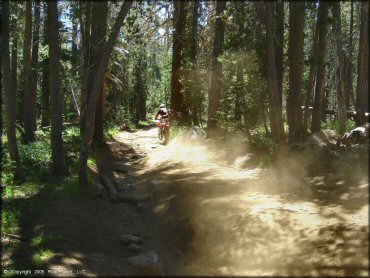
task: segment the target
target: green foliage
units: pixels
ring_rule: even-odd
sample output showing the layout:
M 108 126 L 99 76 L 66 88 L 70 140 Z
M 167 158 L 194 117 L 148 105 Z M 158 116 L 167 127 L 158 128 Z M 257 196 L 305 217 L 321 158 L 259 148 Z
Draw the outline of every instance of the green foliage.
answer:
M 1 224 L 1 233 L 8 233 L 13 234 L 17 232 L 19 228 L 19 224 L 21 216 L 21 212 L 18 208 L 10 207 L 4 207 L 1 214 L 2 215 Z
M 120 132 L 119 128 L 118 128 L 115 126 L 110 126 L 106 128 L 105 131 L 104 135 L 105 141 L 112 140 L 114 140 L 114 136 L 116 135 Z
M 63 237 L 59 236 L 48 235 L 40 234 L 32 239 L 31 242 L 31 246 L 36 247 L 42 247 L 44 248 L 49 245 L 54 243 L 59 242 L 63 240 Z
M 347 132 L 355 128 L 356 127 L 356 123 L 352 120 L 347 120 L 346 123 L 344 130 L 344 132 L 341 130 L 341 126 L 338 119 L 336 119 L 332 121 L 327 121 L 327 122 L 323 124 L 322 129 L 330 129 L 334 130 L 339 134 L 344 134 L 342 133 Z
M 45 141 L 36 141 L 26 145 L 22 145 L 19 147 L 20 155 L 22 161 L 25 166 L 33 168 L 33 169 L 43 167 L 48 167 L 51 163 L 51 150 L 49 142 Z
M 115 111 L 116 112 L 111 114 L 109 118 L 109 124 L 115 126 L 130 126 L 130 125 L 132 121 L 132 117 L 126 107 L 119 105 L 121 106 L 116 106 Z
M 32 260 L 33 266 L 38 267 L 42 267 L 46 265 L 48 259 L 49 259 L 55 255 L 56 254 L 52 251 L 53 250 L 41 248 L 43 249 L 39 249 L 32 257 Z

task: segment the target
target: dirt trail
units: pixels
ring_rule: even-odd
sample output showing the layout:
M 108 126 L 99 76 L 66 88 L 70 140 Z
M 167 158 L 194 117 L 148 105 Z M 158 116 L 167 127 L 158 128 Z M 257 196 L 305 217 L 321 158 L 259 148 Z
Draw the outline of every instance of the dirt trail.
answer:
M 132 133 L 120 133 L 115 140 L 131 145 L 143 158 L 136 162 L 138 167 L 132 172 L 138 185 L 147 186 L 155 180 L 155 199 L 151 202 L 145 203 L 143 207 L 152 229 L 163 236 L 182 256 L 183 261 L 173 270 L 180 274 L 203 275 L 203 274 L 256 275 L 368 275 L 368 177 L 366 171 L 355 171 L 355 164 L 352 176 L 345 176 L 340 173 L 325 173 L 314 176 L 308 175 L 304 163 L 292 158 L 283 158 L 277 167 L 266 169 L 261 168 L 252 155 L 245 151 L 238 157 L 235 153 L 191 141 L 173 141 L 168 146 L 156 145 L 156 128 Z
M 100 186 L 72 198 L 55 199 L 47 196 L 45 202 L 47 209 L 37 217 L 32 225 L 24 224 L 21 232 L 31 239 L 37 234 L 53 235 L 64 239 L 53 244 L 54 254 L 44 260 L 56 276 L 75 276 L 77 270 L 85 270 L 88 276 L 102 276 L 143 275 L 140 269 L 129 263 L 129 257 L 145 252 L 155 252 L 160 260 L 162 274 L 173 275 L 330 275 L 368 275 L 368 182 L 367 165 L 359 166 L 355 163 L 347 176 L 332 170 L 314 174 L 307 172 L 307 162 L 291 157 L 284 157 L 275 166 L 263 168 L 260 163 L 261 159 L 243 146 L 237 138 L 228 150 L 226 146 L 218 147 L 212 143 L 180 140 L 174 140 L 167 146 L 160 145 L 156 136 L 158 130 L 154 128 L 135 132 L 121 132 L 106 146 L 96 150 L 99 160 L 97 171 L 110 177 L 118 187 L 133 187 L 138 191 L 143 190 L 152 194 L 152 200 L 132 204 L 124 202 L 110 203 L 104 189 Z M 124 234 L 135 234 L 143 237 L 142 252 L 134 253 L 119 241 Z M 24 264 L 22 252 L 9 258 L 19 265 Z

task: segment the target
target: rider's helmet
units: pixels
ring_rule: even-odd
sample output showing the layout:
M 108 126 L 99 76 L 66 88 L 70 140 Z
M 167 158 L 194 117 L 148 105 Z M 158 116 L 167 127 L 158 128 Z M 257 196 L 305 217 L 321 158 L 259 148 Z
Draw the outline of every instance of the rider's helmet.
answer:
M 160 104 L 159 108 L 162 109 L 160 108 L 165 108 L 165 105 L 164 104 Z

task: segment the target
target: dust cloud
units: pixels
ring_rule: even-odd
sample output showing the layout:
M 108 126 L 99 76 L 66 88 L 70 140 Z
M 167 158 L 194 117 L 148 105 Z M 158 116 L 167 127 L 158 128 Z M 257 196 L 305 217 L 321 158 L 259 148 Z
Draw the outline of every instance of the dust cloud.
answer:
M 184 256 L 184 264 L 172 270 L 178 274 L 196 275 L 368 275 L 368 195 L 367 160 L 344 161 L 343 157 L 331 158 L 311 151 L 287 154 L 265 158 L 263 153 L 253 152 L 241 136 L 235 136 L 224 143 L 210 142 L 203 139 L 196 140 L 185 137 L 176 138 L 167 146 L 153 147 L 149 141 L 141 141 L 148 151 L 141 174 L 150 174 L 150 180 L 162 182 L 163 186 L 156 189 L 158 202 L 153 205 L 152 211 L 162 229 L 164 235 Z M 148 138 L 155 138 L 155 129 L 145 133 Z M 272 160 L 266 165 L 268 159 Z

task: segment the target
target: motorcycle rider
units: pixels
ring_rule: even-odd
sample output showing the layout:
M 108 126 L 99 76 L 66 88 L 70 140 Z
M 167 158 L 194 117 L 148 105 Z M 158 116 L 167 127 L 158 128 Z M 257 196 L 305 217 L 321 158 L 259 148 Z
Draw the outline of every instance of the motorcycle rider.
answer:
M 157 113 L 155 117 L 155 119 L 161 119 L 168 120 L 168 119 L 170 115 L 170 113 L 169 108 L 168 110 L 164 104 L 161 104 L 159 107 L 159 111 Z M 160 116 L 162 117 L 159 117 Z

